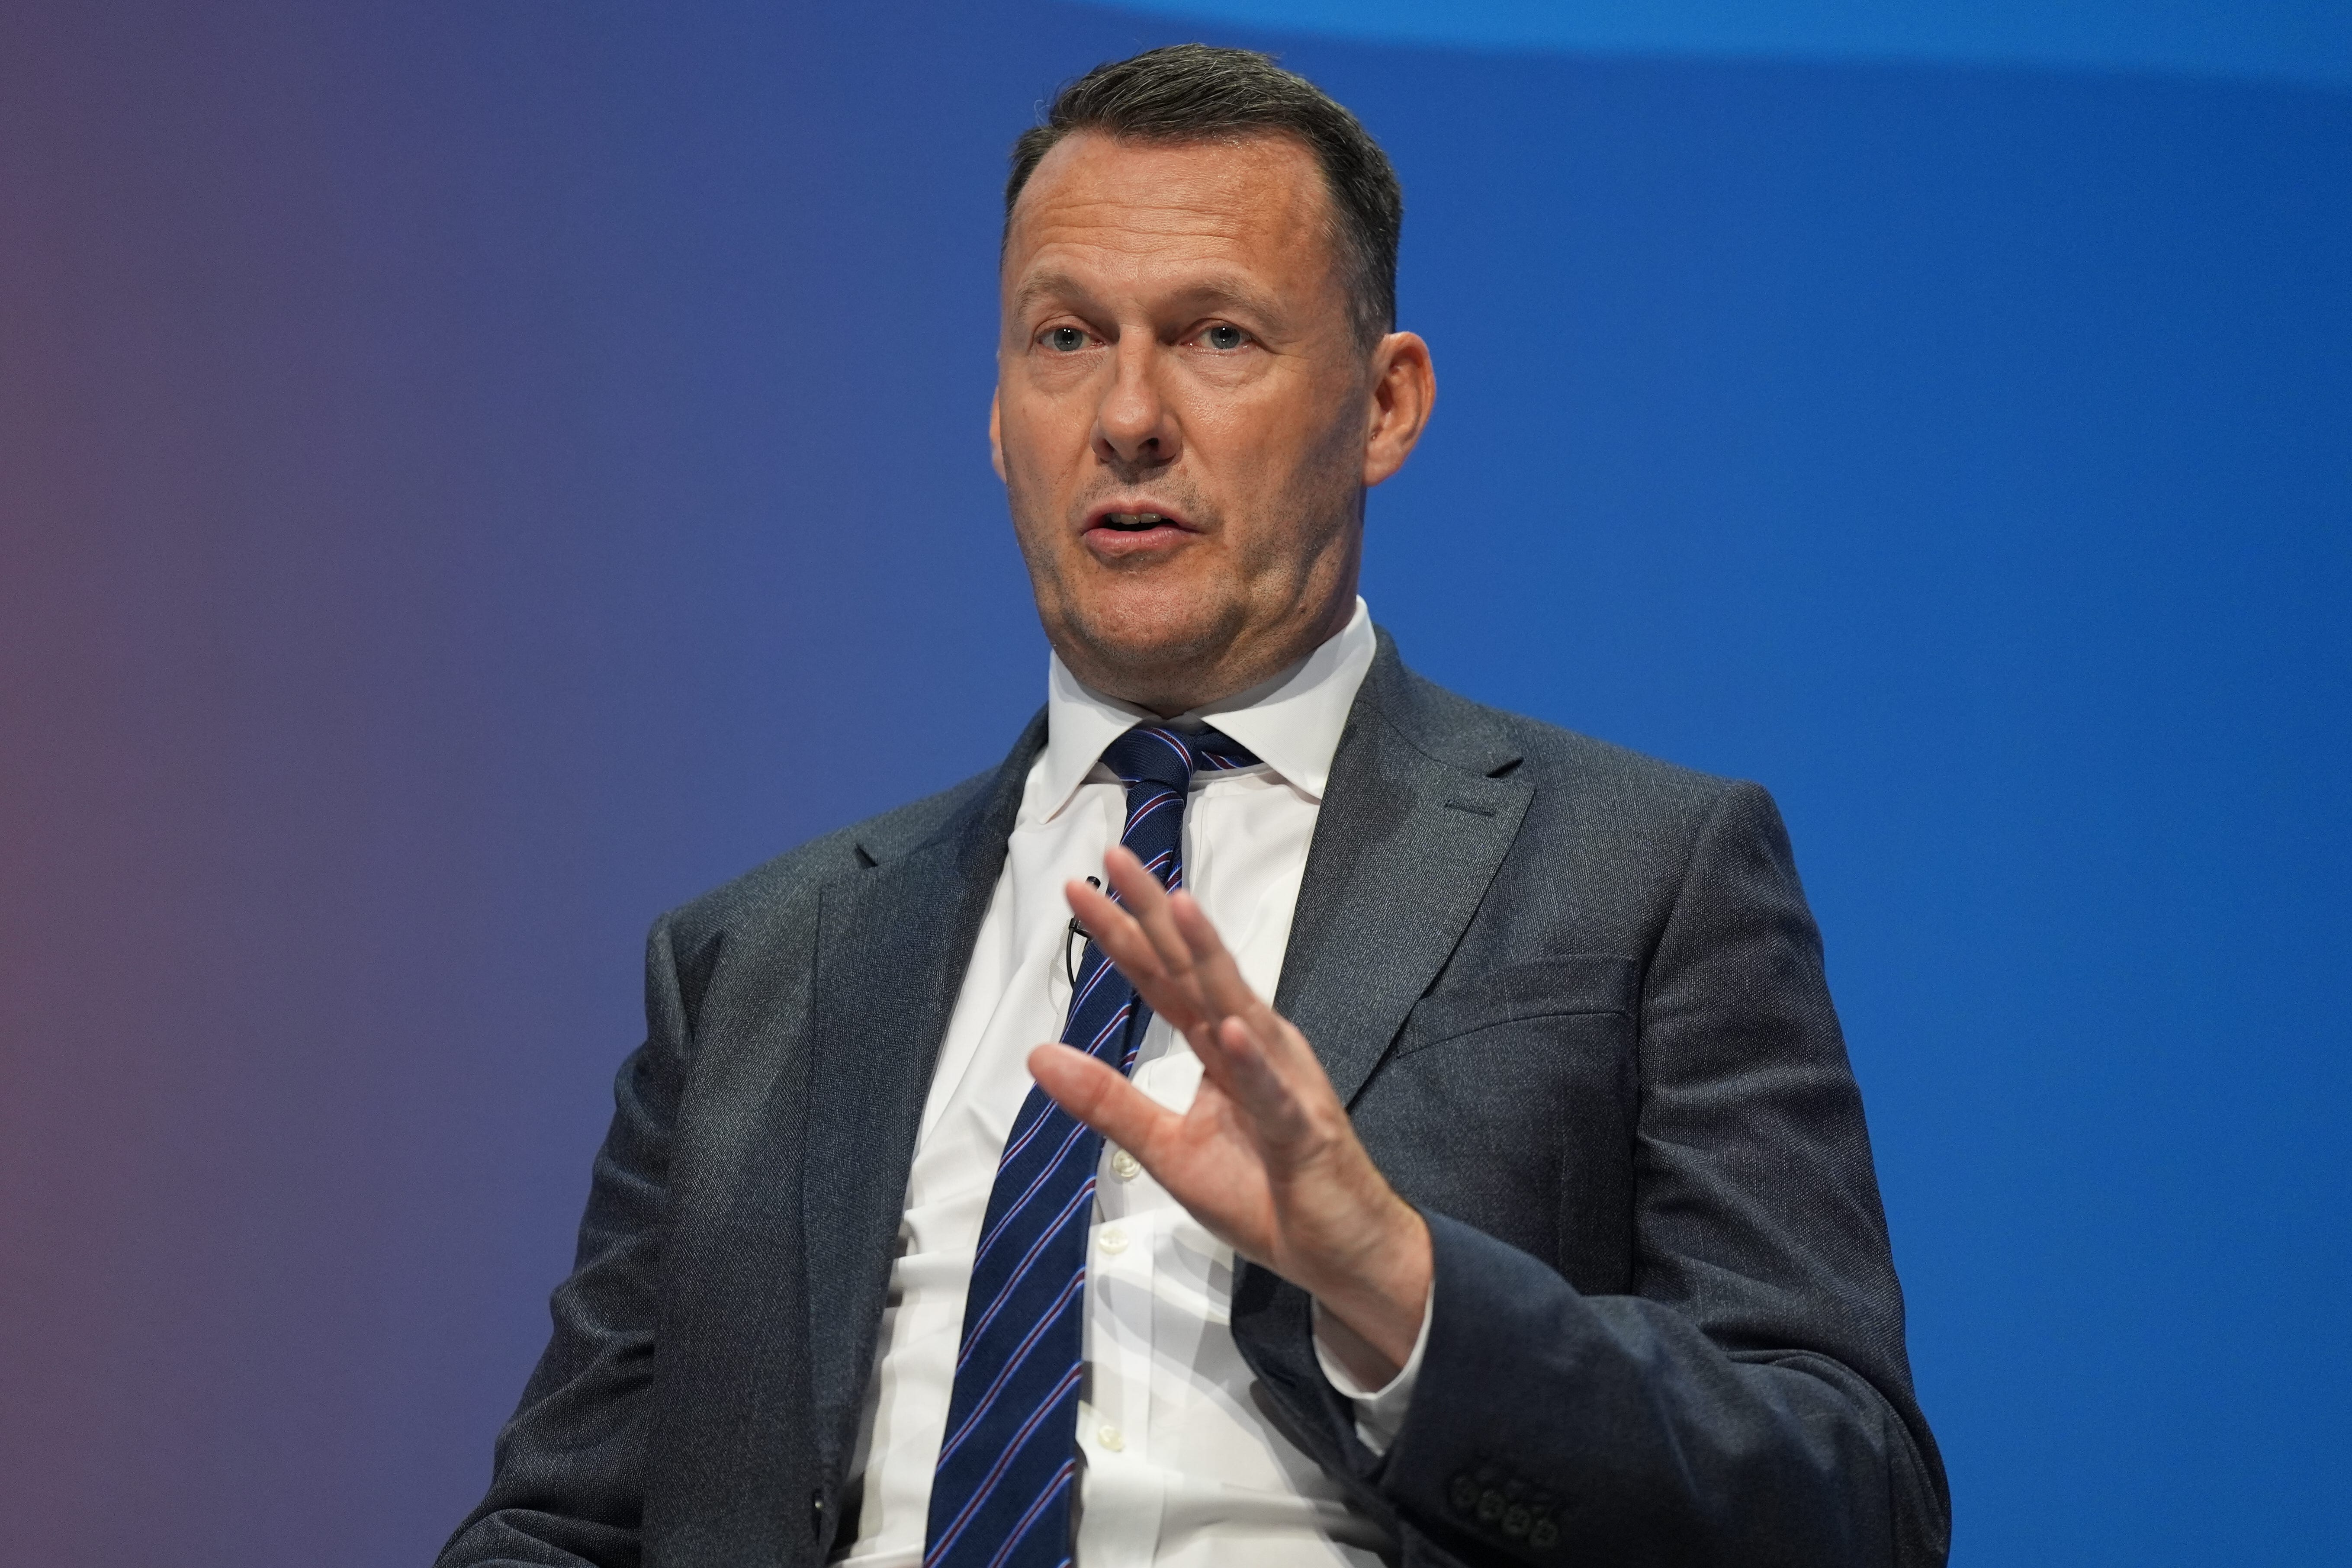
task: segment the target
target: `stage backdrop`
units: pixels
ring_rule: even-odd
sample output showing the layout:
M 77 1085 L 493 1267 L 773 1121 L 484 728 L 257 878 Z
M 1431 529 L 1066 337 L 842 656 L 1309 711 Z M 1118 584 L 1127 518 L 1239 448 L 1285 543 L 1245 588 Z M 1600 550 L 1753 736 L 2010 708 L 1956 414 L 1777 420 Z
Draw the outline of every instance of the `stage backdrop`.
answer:
M 2059 37 L 2029 7 L 1217 5 L 1150 12 L 1033 5 L 5 3 L 0 29 L 0 1557 L 67 1568 L 419 1564 L 470 1502 L 543 1331 L 617 1063 L 637 1038 L 640 936 L 656 912 L 808 836 L 991 766 L 1041 698 L 1045 657 L 984 447 L 1002 151 L 1060 79 L 1141 46 L 1198 37 L 1274 47 L 1355 108 L 1392 152 L 1408 192 L 1402 310 L 1433 345 L 1443 394 L 1427 445 L 1372 504 L 1366 595 L 1414 666 L 1473 695 L 1775 790 L 1791 824 L 1871 1112 L 1924 1400 L 1950 1460 L 1960 1564 L 2313 1564 L 2351 1550 L 2346 1163 L 2352 540 L 2352 59 L 2339 5 L 2079 7 Z

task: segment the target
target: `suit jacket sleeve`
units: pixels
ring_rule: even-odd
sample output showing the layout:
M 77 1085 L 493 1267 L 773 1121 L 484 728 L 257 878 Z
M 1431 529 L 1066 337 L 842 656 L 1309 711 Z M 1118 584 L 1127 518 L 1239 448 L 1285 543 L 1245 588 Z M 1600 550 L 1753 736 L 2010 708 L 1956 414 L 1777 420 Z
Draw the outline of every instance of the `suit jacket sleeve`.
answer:
M 1313 1440 L 1396 1519 L 1411 1561 L 1785 1565 L 1940 1564 L 1948 1535 L 1941 1467 L 1910 1391 L 1902 1317 L 1859 1100 L 1824 981 L 1819 943 L 1776 809 L 1760 787 L 1728 786 L 1709 811 L 1644 972 L 1637 1041 L 1640 1106 L 1633 1150 L 1633 1291 L 1622 1296 L 1584 1295 L 1544 1262 L 1465 1224 L 1431 1213 L 1435 1270 L 1430 1337 L 1410 1414 L 1385 1458 L 1375 1458 L 1348 1431 L 1345 1401 L 1289 1373 L 1289 1404 Z M 1278 1311 L 1260 1289 L 1262 1329 L 1295 1336 L 1306 1314 Z M 1255 1305 L 1236 1299 L 1236 1331 Z M 1297 1368 L 1297 1353 L 1265 1358 Z
M 612 1568 L 636 1564 L 650 1421 L 658 1257 L 666 1216 L 671 1141 L 684 1071 L 685 1017 L 667 918 L 648 937 L 646 985 L 647 1039 L 624 1064 L 614 1081 L 615 1114 L 596 1158 L 572 1272 L 551 1297 L 552 1334 L 513 1415 L 498 1436 L 490 1491 L 444 1547 L 436 1568 L 499 1568 L 507 1563 Z

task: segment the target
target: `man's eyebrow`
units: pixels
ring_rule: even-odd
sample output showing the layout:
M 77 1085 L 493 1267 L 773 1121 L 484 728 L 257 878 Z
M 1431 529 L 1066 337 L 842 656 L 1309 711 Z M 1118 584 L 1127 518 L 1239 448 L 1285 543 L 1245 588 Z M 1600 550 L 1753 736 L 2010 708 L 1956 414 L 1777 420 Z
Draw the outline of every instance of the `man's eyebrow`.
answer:
M 1016 309 L 1025 309 L 1042 297 L 1055 296 L 1083 300 L 1090 298 L 1090 292 L 1069 273 L 1050 269 L 1029 276 L 1015 292 L 1013 302 Z
M 1271 324 L 1286 322 L 1289 317 L 1276 296 L 1240 278 L 1228 275 L 1209 277 L 1170 290 L 1161 302 L 1194 312 L 1213 312 L 1221 307 L 1244 310 Z M 1016 290 L 1013 301 L 1015 313 L 1024 311 L 1043 298 L 1060 298 L 1083 305 L 1094 300 L 1094 291 L 1070 273 L 1050 268 L 1025 279 Z
M 1236 308 L 1273 323 L 1288 319 L 1278 297 L 1240 278 L 1213 277 L 1174 291 L 1175 299 L 1202 310 L 1223 307 Z

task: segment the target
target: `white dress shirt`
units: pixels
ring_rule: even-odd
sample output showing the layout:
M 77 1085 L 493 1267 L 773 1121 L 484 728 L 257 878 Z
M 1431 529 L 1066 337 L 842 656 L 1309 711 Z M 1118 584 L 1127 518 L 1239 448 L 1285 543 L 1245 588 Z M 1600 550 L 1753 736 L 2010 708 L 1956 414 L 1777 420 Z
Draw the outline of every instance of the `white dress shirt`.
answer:
M 1024 1061 L 1035 1045 L 1060 1037 L 1068 1005 L 1066 880 L 1102 874 L 1102 858 L 1125 825 L 1125 789 L 1099 758 L 1116 736 L 1151 715 L 1082 688 L 1056 657 L 1051 663 L 1048 742 L 1029 773 L 1009 848 L 935 1068 L 908 1181 L 898 1245 L 852 1472 L 863 1501 L 846 1561 L 857 1568 L 915 1568 L 921 1559 L 933 1469 L 948 1412 L 972 1256 L 1007 1131 L 1033 1084 Z M 1081 1393 L 1076 1562 L 1080 1568 L 1279 1568 L 1319 1562 L 1368 1565 L 1395 1553 L 1378 1524 L 1350 1509 L 1332 1479 L 1259 1414 L 1228 1324 L 1234 1258 L 1125 1153 L 1105 1147 L 1089 1240 Z M 1282 678 L 1175 721 L 1210 723 L 1259 756 L 1262 766 L 1194 775 L 1181 830 L 1184 878 L 1260 995 L 1274 995 L 1325 784 L 1348 712 L 1376 651 L 1368 609 L 1360 598 L 1349 626 Z M 1189 1046 L 1162 1018 L 1151 1019 L 1133 1077 L 1144 1093 L 1179 1112 L 1190 1104 L 1202 1070 Z M 1317 1345 L 1327 1378 L 1356 1402 L 1360 1435 L 1381 1449 L 1402 1424 L 1423 1352 L 1377 1393 L 1358 1388 Z

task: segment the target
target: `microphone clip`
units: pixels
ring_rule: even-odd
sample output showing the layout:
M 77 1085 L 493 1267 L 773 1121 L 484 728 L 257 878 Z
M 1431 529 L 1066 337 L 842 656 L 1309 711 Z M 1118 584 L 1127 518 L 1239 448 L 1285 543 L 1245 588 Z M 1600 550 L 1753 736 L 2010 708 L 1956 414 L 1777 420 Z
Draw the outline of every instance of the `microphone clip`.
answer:
M 1083 953 L 1084 944 L 1092 941 L 1091 933 L 1075 914 L 1067 921 L 1064 952 L 1066 973 L 1074 990 L 1077 983 L 1078 964 Z M 1099 878 L 1090 876 L 1085 879 L 1089 886 L 1098 890 L 1103 886 Z

